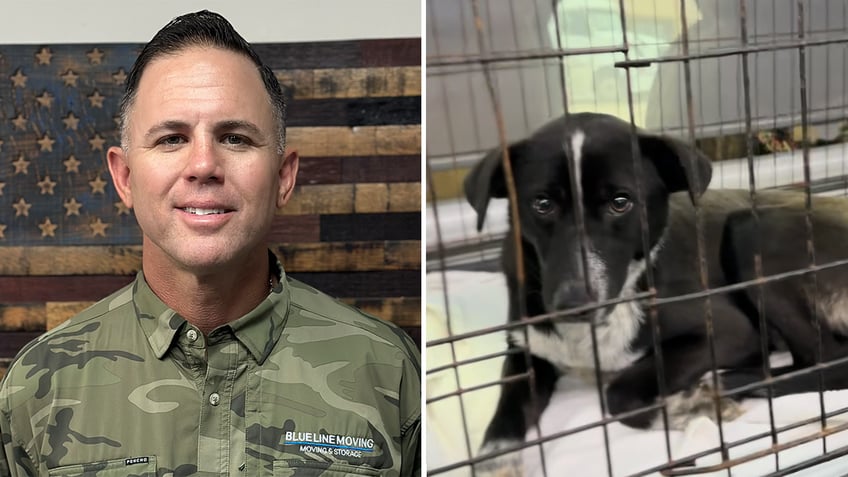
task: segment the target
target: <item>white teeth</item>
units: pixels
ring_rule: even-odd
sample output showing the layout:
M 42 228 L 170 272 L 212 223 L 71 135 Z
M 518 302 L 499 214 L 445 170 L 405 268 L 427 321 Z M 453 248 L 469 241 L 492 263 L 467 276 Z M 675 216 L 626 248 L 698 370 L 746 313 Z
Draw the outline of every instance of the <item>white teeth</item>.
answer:
M 182 209 L 190 214 L 199 215 L 203 215 L 222 214 L 226 212 L 225 210 L 221 209 L 204 209 L 189 207 Z

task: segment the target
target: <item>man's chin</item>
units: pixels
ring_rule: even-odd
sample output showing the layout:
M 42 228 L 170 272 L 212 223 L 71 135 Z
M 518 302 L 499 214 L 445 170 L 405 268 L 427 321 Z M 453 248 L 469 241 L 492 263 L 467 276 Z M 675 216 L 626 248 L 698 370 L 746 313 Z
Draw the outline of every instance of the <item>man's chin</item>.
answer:
M 232 273 L 239 268 L 252 266 L 249 258 L 252 253 L 236 253 L 235 251 L 245 249 L 228 244 L 222 244 L 217 241 L 186 239 L 184 243 L 179 244 L 179 246 L 165 248 L 145 246 L 144 250 L 145 264 L 156 262 L 157 268 L 165 266 L 201 275 L 221 272 Z

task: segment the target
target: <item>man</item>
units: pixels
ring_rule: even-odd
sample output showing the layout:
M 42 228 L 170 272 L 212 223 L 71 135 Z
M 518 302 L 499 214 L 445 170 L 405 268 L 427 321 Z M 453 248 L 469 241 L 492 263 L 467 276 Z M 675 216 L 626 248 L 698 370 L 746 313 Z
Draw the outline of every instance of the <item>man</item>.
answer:
M 144 48 L 130 73 L 121 107 L 121 147 L 109 149 L 107 159 L 115 186 L 126 206 L 133 207 L 143 233 L 143 269 L 134 282 L 28 345 L 16 358 L 0 388 L 0 476 L 41 475 L 160 475 L 420 475 L 420 363 L 414 343 L 398 328 L 338 303 L 310 287 L 289 278 L 263 242 L 277 209 L 290 200 L 298 167 L 297 153 L 285 153 L 284 97 L 273 73 L 222 16 L 204 11 L 179 17 L 164 27 Z

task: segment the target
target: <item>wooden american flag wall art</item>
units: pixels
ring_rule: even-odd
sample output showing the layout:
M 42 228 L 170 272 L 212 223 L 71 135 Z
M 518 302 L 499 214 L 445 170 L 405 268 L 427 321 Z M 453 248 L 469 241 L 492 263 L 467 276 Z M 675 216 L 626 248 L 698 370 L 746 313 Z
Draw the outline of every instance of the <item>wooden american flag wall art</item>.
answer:
M 420 345 L 421 167 L 421 97 L 420 38 L 275 44 L 257 44 L 257 51 L 274 70 L 288 94 L 288 143 L 299 150 L 301 163 L 297 189 L 290 204 L 279 212 L 268 240 L 291 275 L 382 318 L 400 324 Z M 105 163 L 105 150 L 119 143 L 116 114 L 126 77 L 139 50 L 140 44 L 52 44 L 48 45 L 0 45 L 0 376 L 16 352 L 27 342 L 130 281 L 141 266 L 141 234 L 132 213 L 118 200 Z

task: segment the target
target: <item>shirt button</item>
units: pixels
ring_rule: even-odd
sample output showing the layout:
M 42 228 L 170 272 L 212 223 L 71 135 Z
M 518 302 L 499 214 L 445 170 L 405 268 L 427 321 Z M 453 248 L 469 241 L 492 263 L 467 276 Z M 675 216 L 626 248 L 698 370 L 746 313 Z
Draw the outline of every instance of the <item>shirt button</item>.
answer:
M 220 401 L 220 397 L 218 393 L 214 392 L 209 396 L 209 401 L 212 406 L 216 406 L 218 405 Z
M 197 331 L 193 329 L 189 329 L 186 335 L 188 339 L 190 342 L 194 342 L 198 339 L 198 335 Z

